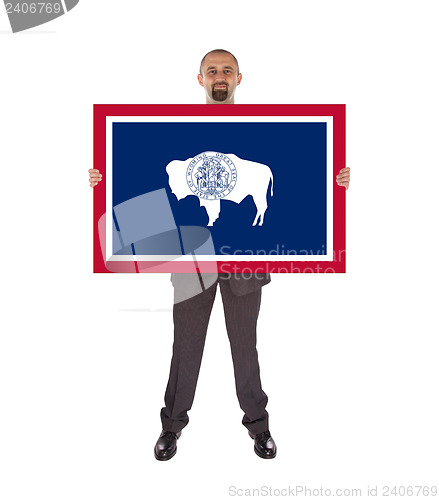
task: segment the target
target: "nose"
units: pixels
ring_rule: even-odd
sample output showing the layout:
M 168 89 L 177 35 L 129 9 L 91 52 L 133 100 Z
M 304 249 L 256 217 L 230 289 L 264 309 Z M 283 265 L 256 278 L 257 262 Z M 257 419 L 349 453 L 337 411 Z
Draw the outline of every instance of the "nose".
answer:
M 219 82 L 226 83 L 227 80 L 226 75 L 227 77 L 226 73 L 219 73 L 217 76 L 216 82 Z

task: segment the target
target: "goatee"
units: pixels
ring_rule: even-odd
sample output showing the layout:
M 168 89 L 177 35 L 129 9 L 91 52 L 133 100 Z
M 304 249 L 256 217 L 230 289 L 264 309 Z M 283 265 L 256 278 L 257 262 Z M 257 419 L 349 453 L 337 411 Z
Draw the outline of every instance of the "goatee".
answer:
M 215 90 L 215 88 L 213 88 L 212 91 L 212 98 L 216 101 L 217 101 L 221 102 L 226 100 L 228 96 L 228 89 L 221 89 Z

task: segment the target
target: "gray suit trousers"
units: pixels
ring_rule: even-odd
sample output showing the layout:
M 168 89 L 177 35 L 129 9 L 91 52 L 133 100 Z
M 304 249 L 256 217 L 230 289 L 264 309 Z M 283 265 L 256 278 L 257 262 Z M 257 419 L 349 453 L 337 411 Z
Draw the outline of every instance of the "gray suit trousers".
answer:
M 189 423 L 188 411 L 192 408 L 196 388 L 209 320 L 217 289 L 219 285 L 223 302 L 227 332 L 229 338 L 234 368 L 236 391 L 240 406 L 244 413 L 242 423 L 253 435 L 268 430 L 267 396 L 261 387 L 260 374 L 256 344 L 256 328 L 261 299 L 261 287 L 270 281 L 269 275 L 265 275 L 259 280 L 255 275 L 245 281 L 241 275 L 219 274 L 212 283 L 201 292 L 186 299 L 175 302 L 173 311 L 174 327 L 174 345 L 169 378 L 165 394 L 165 405 L 161 411 L 163 430 L 179 432 Z M 221 430 L 224 414 L 220 406 L 213 409 L 212 429 Z M 187 279 L 175 274 L 172 278 L 176 296 Z

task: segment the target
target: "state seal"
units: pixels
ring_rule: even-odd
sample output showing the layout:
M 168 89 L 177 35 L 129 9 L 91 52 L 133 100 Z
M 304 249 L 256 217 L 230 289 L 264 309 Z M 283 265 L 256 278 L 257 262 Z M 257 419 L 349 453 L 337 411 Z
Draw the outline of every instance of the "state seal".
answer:
M 189 164 L 186 174 L 186 180 L 189 187 L 194 194 L 203 199 L 214 200 L 224 198 L 232 191 L 236 184 L 237 178 L 237 170 L 232 160 L 226 154 L 215 152 L 207 152 L 197 155 Z

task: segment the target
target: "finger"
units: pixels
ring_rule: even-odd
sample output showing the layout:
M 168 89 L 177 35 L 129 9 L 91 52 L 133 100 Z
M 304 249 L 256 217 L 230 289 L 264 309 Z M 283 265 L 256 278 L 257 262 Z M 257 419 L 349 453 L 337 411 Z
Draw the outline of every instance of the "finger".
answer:
M 90 173 L 93 172 L 99 173 L 99 170 L 97 169 L 90 169 L 88 170 Z
M 91 179 L 89 180 L 93 180 L 98 181 L 102 180 L 102 176 L 101 174 L 97 175 L 99 174 L 90 174 L 89 178 Z
M 99 183 L 95 182 L 91 182 L 90 185 L 90 187 L 94 187 Z
M 339 180 L 349 180 L 350 178 L 350 174 L 348 173 L 346 174 L 337 175 L 336 179 Z
M 337 182 L 337 183 L 339 186 L 346 187 L 347 190 L 349 186 L 349 182 Z
M 339 173 L 346 172 L 350 171 L 350 167 L 344 167 L 346 168 L 342 168 Z

